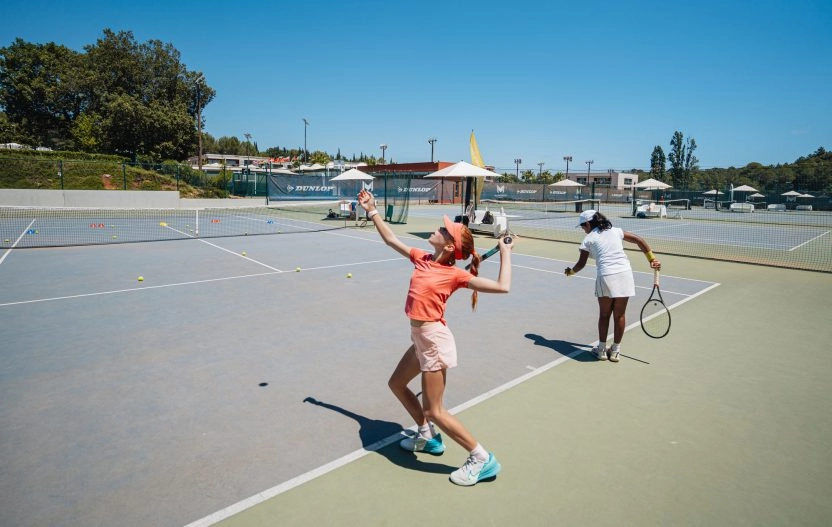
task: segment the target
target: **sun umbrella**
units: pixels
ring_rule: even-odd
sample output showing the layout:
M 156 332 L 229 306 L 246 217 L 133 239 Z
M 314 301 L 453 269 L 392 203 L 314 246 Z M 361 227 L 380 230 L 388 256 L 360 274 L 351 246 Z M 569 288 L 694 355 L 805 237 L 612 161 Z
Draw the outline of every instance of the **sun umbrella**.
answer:
M 650 178 L 641 182 L 640 182 L 635 185 L 636 188 L 650 190 L 650 189 L 657 190 L 663 190 L 671 187 L 671 185 L 655 179 Z
M 548 186 L 557 187 L 583 187 L 584 185 L 572 180 L 564 179 L 557 182 L 551 184 Z
M 486 169 L 481 168 L 461 160 L 460 162 L 424 176 L 424 178 L 444 178 L 457 181 L 462 181 L 472 177 L 499 177 L 501 175 Z
M 781 194 L 782 196 L 793 197 L 799 196 L 802 194 L 799 192 L 793 191 L 789 191 Z
M 748 196 L 750 198 L 760 198 L 765 197 L 763 194 L 757 193 L 755 193 Z
M 702 193 L 704 194 L 702 195 L 720 195 L 725 194 L 715 189 L 713 189 Z
M 814 196 L 810 194 L 806 193 L 807 194 L 802 194 L 796 197 L 803 198 L 814 198 Z
M 373 180 L 374 177 L 357 169 L 353 168 L 341 174 L 330 179 L 330 181 L 367 180 Z
M 748 192 L 757 192 L 757 189 L 754 188 L 748 185 L 740 185 L 742 186 L 734 187 L 733 191 Z

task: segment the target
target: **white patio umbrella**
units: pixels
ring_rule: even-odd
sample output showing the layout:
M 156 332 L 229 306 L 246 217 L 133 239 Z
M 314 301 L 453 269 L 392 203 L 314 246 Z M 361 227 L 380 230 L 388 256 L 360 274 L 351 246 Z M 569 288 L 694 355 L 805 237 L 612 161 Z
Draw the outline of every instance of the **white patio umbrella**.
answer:
M 713 189 L 702 193 L 704 194 L 702 195 L 723 195 L 724 193 L 715 189 Z
M 374 179 L 374 177 L 368 174 L 357 169 L 353 168 L 341 174 L 330 179 L 330 181 L 334 181 L 363 180 L 369 181 Z
M 740 185 L 742 186 L 734 187 L 733 191 L 748 192 L 757 192 L 757 189 L 754 188 L 748 185 Z
M 584 185 L 572 180 L 564 179 L 557 182 L 547 185 L 553 187 L 583 187 Z
M 671 185 L 655 179 L 651 178 L 643 181 L 636 184 L 635 187 L 640 189 L 649 190 L 663 190 L 671 187 Z
M 463 205 L 463 212 L 467 204 L 471 203 L 471 184 L 474 177 L 492 177 L 497 178 L 501 175 L 494 172 L 471 164 L 461 160 L 460 162 L 424 176 L 425 179 L 432 178 L 447 179 L 453 181 L 466 181 L 465 198 Z
M 764 195 L 757 192 L 757 193 L 752 194 L 747 197 L 751 198 L 760 198 L 765 197 Z
M 796 197 L 803 198 L 814 198 L 814 196 L 810 194 L 806 193 L 807 194 L 802 194 Z
M 353 168 L 330 179 L 330 182 L 336 182 L 351 181 L 355 182 L 362 181 L 372 181 L 374 177 L 357 169 Z M 358 193 L 357 186 L 353 186 L 356 196 Z M 372 184 L 368 187 L 362 187 L 367 188 L 372 192 Z
M 796 197 L 801 195 L 801 193 L 800 192 L 792 191 L 787 191 L 789 192 L 782 193 L 781 196 L 792 197 Z

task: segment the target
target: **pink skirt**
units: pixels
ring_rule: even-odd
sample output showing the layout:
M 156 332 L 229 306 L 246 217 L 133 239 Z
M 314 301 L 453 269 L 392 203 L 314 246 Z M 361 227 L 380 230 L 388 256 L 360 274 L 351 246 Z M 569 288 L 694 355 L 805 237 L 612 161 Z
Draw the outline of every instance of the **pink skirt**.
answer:
M 417 327 L 411 326 L 411 337 L 420 366 L 421 371 L 439 371 L 443 369 L 454 368 L 457 364 L 457 352 L 454 338 L 449 328 L 440 322 L 436 322 Z

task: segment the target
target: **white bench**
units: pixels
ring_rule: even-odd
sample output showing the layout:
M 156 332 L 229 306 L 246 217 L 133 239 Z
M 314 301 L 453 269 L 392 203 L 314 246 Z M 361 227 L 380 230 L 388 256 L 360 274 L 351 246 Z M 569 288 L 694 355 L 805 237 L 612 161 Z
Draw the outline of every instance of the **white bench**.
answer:
M 637 212 L 643 213 L 645 217 L 652 217 L 667 218 L 667 207 L 656 203 L 651 203 L 649 204 L 642 205 L 637 208 Z
M 811 211 L 813 210 L 812 205 L 797 205 L 795 209 L 795 210 L 800 211 Z
M 496 212 L 491 212 L 493 219 L 493 223 L 484 223 L 482 222 L 488 209 L 480 210 L 475 211 L 474 221 L 469 221 L 468 228 L 473 232 L 486 233 L 491 235 L 496 238 L 508 230 L 508 218 L 504 211 Z
M 770 211 L 781 212 L 785 212 L 786 210 L 786 205 L 784 204 L 770 204 L 767 206 L 767 210 Z
M 750 203 L 731 203 L 729 209 L 731 212 L 752 213 L 754 212 L 754 205 Z

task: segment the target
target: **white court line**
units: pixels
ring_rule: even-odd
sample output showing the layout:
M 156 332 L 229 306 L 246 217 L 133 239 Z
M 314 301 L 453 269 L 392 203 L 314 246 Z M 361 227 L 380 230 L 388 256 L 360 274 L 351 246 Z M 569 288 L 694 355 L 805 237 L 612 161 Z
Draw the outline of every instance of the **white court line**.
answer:
M 789 249 L 788 250 L 789 252 L 799 248 L 807 244 L 812 242 L 817 239 L 829 234 L 830 231 L 825 231 L 825 232 L 801 244 L 796 246 Z
M 0 264 L 2 264 L 5 259 L 10 253 L 18 244 L 28 230 L 29 230 L 36 220 L 34 218 L 30 223 L 22 232 L 9 249 L 6 250 L 6 251 L 0 259 Z
M 352 452 L 312 470 L 249 497 L 184 526 L 186 527 L 209 527 L 239 513 L 337 469 L 389 445 L 401 439 L 402 433 L 397 433 L 358 450 Z M 453 414 L 457 414 L 487 400 L 572 359 L 576 356 L 588 350 L 579 348 L 570 353 L 490 390 L 449 410 Z M 669 306 L 670 310 L 703 294 L 720 285 L 714 282 L 712 285 Z M 626 326 L 625 331 L 640 326 L 640 321 Z M 590 346 L 596 346 L 599 341 L 594 341 Z M 407 430 L 416 430 L 414 426 Z

